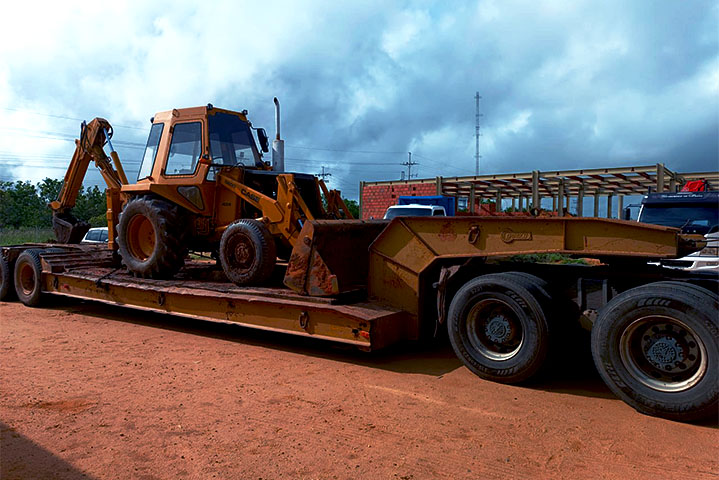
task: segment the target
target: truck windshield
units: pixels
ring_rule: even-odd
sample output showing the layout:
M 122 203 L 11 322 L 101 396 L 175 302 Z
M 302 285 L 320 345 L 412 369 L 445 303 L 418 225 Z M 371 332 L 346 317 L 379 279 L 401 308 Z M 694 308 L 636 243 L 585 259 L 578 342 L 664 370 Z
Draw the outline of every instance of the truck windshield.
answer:
M 664 205 L 658 206 L 644 205 L 641 212 L 639 220 L 641 222 L 672 227 L 681 228 L 684 233 L 690 233 L 705 234 L 714 232 L 719 230 L 719 208 L 716 206 L 680 204 L 682 205 Z
M 390 208 L 386 213 L 384 219 L 390 219 L 394 218 L 398 216 L 432 216 L 432 209 L 426 208 Z
M 212 163 L 230 166 L 241 165 L 253 167 L 263 165 L 257 150 L 248 123 L 242 120 L 238 116 L 226 113 L 218 112 L 208 117 L 209 129 L 210 151 L 212 158 Z

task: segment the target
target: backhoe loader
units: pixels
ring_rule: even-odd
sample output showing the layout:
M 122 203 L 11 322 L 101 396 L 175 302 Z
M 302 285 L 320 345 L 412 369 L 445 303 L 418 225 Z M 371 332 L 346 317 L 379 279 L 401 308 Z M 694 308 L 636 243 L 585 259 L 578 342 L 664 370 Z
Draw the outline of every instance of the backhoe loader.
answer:
M 89 163 L 94 161 L 106 182 L 107 212 L 109 247 L 134 276 L 146 278 L 171 278 L 183 265 L 188 251 L 214 252 L 229 280 L 239 285 L 259 284 L 267 280 L 273 271 L 278 254 L 286 259 L 297 242 L 303 224 L 310 220 L 352 218 L 338 191 L 328 190 L 323 181 L 312 175 L 284 172 L 283 144 L 279 134 L 279 103 L 276 98 L 277 135 L 273 145 L 273 163 L 263 161 L 263 153 L 269 152 L 268 136 L 263 128 L 254 128 L 247 118 L 247 111 L 238 112 L 217 108 L 211 105 L 160 112 L 153 117 L 149 136 L 135 184 L 129 182 L 118 155 L 112 147 L 112 126 L 101 117 L 84 124 L 57 200 L 52 202 L 54 232 L 59 243 L 78 243 L 90 226 L 71 215 Z M 110 149 L 109 158 L 104 149 L 105 144 Z M 252 131 L 256 132 L 259 149 Z

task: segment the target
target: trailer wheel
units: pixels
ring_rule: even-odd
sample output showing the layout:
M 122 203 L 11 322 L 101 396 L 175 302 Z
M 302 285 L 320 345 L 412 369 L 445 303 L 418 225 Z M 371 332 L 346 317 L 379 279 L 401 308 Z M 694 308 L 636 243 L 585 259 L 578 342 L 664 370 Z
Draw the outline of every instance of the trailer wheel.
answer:
M 15 290 L 18 298 L 25 306 L 35 307 L 39 305 L 42 292 L 42 266 L 39 251 L 35 249 L 29 249 L 22 252 L 18 257 L 15 263 L 14 272 L 14 280 Z
M 178 206 L 162 200 L 148 196 L 140 196 L 130 200 L 125 206 L 120 214 L 118 228 L 118 239 L 119 252 L 123 262 L 135 276 L 145 278 L 171 278 L 183 266 L 187 248 L 184 242 L 184 229 Z
M 542 293 L 533 287 L 524 286 L 522 278 L 504 274 L 489 274 L 472 279 L 458 291 L 451 302 L 448 315 L 448 332 L 454 351 L 470 370 L 482 378 L 504 383 L 516 383 L 528 379 L 540 369 L 547 355 L 549 328 L 542 304 L 538 298 Z
M 219 252 L 220 261 L 224 271 L 230 281 L 240 286 L 260 284 L 267 281 L 273 272 L 276 262 L 276 248 L 274 239 L 265 226 L 256 220 L 241 219 L 228 226 L 221 238 Z
M 717 317 L 719 306 L 719 296 L 700 287 L 672 282 L 657 282 L 628 290 L 617 296 L 601 310 L 592 330 L 592 352 L 595 364 L 602 378 L 616 395 L 640 412 L 675 420 L 690 421 L 716 414 L 719 404 L 719 374 L 716 367 L 719 363 L 719 321 Z
M 0 301 L 8 301 L 12 300 L 15 293 L 13 286 L 13 266 L 0 252 Z

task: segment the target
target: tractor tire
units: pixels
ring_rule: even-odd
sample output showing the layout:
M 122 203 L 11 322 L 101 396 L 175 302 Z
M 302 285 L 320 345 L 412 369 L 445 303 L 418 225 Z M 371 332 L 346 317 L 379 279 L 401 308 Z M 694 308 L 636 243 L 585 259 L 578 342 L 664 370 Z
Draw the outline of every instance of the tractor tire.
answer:
M 16 260 L 14 268 L 14 281 L 15 289 L 18 299 L 25 305 L 31 307 L 37 307 L 40 303 L 42 292 L 42 266 L 40 256 L 40 250 L 34 249 L 29 249 L 22 252 Z
M 275 240 L 263 224 L 255 220 L 241 219 L 228 226 L 221 238 L 219 252 L 220 263 L 228 279 L 237 285 L 241 286 L 262 284 L 268 280 L 273 273 L 277 258 Z
M 0 301 L 9 301 L 14 299 L 15 293 L 13 285 L 13 265 L 5 257 L 0 254 Z
M 681 421 L 692 421 L 715 415 L 719 407 L 719 374 L 716 367 L 719 363 L 719 320 L 716 313 L 719 308 L 719 296 L 701 287 L 669 281 L 652 283 L 628 290 L 615 297 L 601 310 L 592 330 L 592 353 L 596 367 L 604 381 L 615 394 L 641 413 Z
M 185 230 L 179 207 L 168 202 L 151 196 L 138 196 L 127 203 L 120 214 L 118 228 L 118 250 L 123 263 L 134 276 L 144 278 L 172 278 L 182 268 L 187 251 L 185 240 Z
M 542 367 L 547 356 L 549 339 L 549 325 L 545 312 L 549 299 L 539 286 L 527 284 L 527 278 L 508 274 L 487 274 L 469 281 L 458 291 L 451 302 L 448 314 L 448 334 L 455 353 L 471 371 L 482 378 L 503 383 L 518 383 L 529 379 Z

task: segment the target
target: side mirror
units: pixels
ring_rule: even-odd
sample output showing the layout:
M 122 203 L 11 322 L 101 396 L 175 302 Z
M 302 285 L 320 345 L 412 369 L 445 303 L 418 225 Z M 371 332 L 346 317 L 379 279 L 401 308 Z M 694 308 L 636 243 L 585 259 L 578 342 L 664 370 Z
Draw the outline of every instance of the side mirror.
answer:
M 631 214 L 630 207 L 625 207 L 623 210 L 623 220 L 631 220 Z
M 269 152 L 269 144 L 268 137 L 264 128 L 258 128 L 257 130 L 257 134 L 258 138 L 262 151 L 266 153 Z

